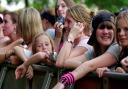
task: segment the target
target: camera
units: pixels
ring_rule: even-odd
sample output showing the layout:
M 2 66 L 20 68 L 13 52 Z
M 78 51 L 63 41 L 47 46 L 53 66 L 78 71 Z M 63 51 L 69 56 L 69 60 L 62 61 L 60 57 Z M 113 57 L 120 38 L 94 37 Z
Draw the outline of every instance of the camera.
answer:
M 61 23 L 64 24 L 64 17 L 62 16 L 58 16 L 56 21 Z
M 49 59 L 54 62 L 56 61 L 57 57 L 57 53 L 56 52 L 52 52 L 50 55 Z

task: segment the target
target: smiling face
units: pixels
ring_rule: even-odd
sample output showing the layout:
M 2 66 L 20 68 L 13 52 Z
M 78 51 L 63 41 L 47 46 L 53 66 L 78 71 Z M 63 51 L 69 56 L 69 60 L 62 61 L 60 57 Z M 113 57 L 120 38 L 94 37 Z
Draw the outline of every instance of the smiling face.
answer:
M 128 20 L 127 22 L 125 18 L 120 18 L 117 23 L 117 38 L 119 42 L 119 44 L 123 47 L 128 47 Z M 128 14 L 127 13 L 127 15 L 128 15 Z M 127 19 L 128 19 L 128 18 L 127 17 Z
M 101 47 L 107 47 L 108 46 L 113 42 L 114 38 L 114 32 L 113 23 L 109 22 L 105 22 L 100 24 L 99 25 L 96 32 L 96 37 L 97 41 Z
M 57 15 L 60 16 L 66 17 L 66 12 L 68 8 L 66 4 L 63 0 L 58 0 L 57 3 Z
M 35 48 L 36 52 L 43 52 L 41 51 L 50 52 L 51 54 L 52 50 L 53 47 L 49 38 L 47 35 L 39 35 L 41 36 L 37 37 L 35 43 L 36 41 L 35 46 L 36 50 Z

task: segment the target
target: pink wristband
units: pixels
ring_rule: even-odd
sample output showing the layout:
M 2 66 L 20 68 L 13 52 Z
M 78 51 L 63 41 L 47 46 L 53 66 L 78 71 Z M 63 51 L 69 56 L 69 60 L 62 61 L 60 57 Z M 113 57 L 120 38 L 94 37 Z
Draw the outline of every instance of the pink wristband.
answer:
M 75 81 L 73 74 L 70 72 L 66 74 L 65 73 L 62 77 L 61 75 L 60 82 L 63 83 L 66 87 L 66 85 L 70 85 L 76 82 Z

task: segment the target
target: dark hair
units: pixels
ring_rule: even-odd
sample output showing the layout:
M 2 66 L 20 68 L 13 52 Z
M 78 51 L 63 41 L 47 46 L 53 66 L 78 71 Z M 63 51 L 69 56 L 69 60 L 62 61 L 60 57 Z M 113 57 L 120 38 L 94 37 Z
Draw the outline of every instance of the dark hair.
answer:
M 88 42 L 88 44 L 93 46 L 94 48 L 94 56 L 96 57 L 102 54 L 101 49 L 100 51 L 99 43 L 97 41 L 96 36 L 96 32 L 99 25 L 104 24 L 112 24 L 113 30 L 114 28 L 114 34 L 115 32 L 115 28 L 116 30 L 115 25 L 115 19 L 113 14 L 107 11 L 103 11 L 99 12 L 96 16 L 93 17 L 92 24 L 93 31 L 90 38 Z M 115 40 L 116 39 L 113 39 L 113 43 Z
M 107 21 L 112 22 L 115 26 L 115 18 L 114 14 L 111 13 L 107 11 L 103 11 L 99 12 L 96 16 L 93 17 L 92 21 L 92 25 L 93 31 L 91 36 L 88 42 L 89 45 L 91 45 L 95 44 L 96 38 L 96 32 L 97 28 L 99 25 L 101 23 L 105 21 Z
M 53 26 L 55 22 L 55 15 L 52 15 L 49 11 L 45 11 L 41 13 L 41 18 L 42 20 L 45 19 L 49 21 Z

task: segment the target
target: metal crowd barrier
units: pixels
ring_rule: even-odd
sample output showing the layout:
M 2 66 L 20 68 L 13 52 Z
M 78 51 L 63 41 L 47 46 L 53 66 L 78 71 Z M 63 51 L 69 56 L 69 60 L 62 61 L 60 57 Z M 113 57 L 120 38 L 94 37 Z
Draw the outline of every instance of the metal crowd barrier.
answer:
M 29 80 L 25 77 L 21 79 L 17 80 L 15 78 L 15 69 L 17 66 L 7 63 L 2 63 L 4 64 L 0 64 L 0 89 L 52 89 L 52 88 L 57 82 L 59 78 L 60 73 L 58 72 L 61 70 L 53 66 L 37 65 L 33 65 L 34 72 L 34 76 L 32 80 Z M 89 73 L 88 75 L 81 79 L 76 82 L 75 84 L 68 87 L 65 89 L 128 89 L 128 76 L 127 72 L 126 74 L 111 72 L 105 72 L 102 78 L 98 78 L 96 74 L 93 72 L 94 73 Z

